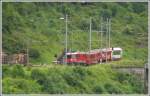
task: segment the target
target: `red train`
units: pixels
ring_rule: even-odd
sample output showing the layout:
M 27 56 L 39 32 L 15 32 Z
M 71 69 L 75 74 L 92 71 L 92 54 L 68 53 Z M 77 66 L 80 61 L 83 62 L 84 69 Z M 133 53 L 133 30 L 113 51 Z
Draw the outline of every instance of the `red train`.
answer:
M 106 48 L 108 49 L 104 48 L 106 49 L 98 49 L 92 50 L 89 52 L 69 52 L 65 54 L 64 55 L 63 60 L 62 58 L 63 62 L 63 63 L 72 64 L 85 64 L 87 65 L 94 64 L 106 61 L 118 60 L 121 59 L 122 55 L 122 49 L 120 48 Z

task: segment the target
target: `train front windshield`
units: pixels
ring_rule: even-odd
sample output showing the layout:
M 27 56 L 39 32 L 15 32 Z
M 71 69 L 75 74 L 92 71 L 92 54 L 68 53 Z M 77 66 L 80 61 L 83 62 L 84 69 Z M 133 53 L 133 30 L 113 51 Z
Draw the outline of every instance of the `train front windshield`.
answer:
M 121 51 L 119 50 L 115 50 L 117 51 L 113 51 L 113 55 L 121 55 Z

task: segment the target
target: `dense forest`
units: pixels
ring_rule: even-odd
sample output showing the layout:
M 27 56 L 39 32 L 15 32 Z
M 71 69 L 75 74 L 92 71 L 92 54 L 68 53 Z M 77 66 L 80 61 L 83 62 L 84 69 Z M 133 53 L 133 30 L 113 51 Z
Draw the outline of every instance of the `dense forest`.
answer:
M 143 93 L 144 88 L 142 81 L 138 80 L 136 75 L 118 72 L 111 69 L 111 65 L 123 66 L 130 65 L 139 66 L 143 66 L 147 62 L 148 52 L 148 7 L 148 3 L 124 3 L 106 3 L 102 2 L 98 3 L 40 3 L 8 3 L 4 2 L 2 9 L 2 27 L 3 35 L 2 42 L 3 52 L 11 54 L 19 53 L 23 51 L 28 47 L 29 49 L 30 63 L 35 64 L 46 64 L 50 66 L 49 68 L 41 67 L 42 68 L 23 67 L 19 65 L 10 66 L 6 65 L 3 66 L 3 93 Z M 111 62 L 107 65 L 96 65 L 87 67 L 81 66 L 69 66 L 53 65 L 52 62 L 55 58 L 54 56 L 55 54 L 59 55 L 64 49 L 65 31 L 65 21 L 58 19 L 65 16 L 66 13 L 68 16 L 68 32 L 70 41 L 75 41 L 76 43 L 71 44 L 69 41 L 68 47 L 75 51 L 77 50 L 82 51 L 87 51 L 88 46 L 89 18 L 92 17 L 92 31 L 100 30 L 101 19 L 111 18 L 111 47 L 121 47 L 123 50 L 123 57 L 121 61 Z M 99 48 L 100 42 L 92 42 L 92 49 Z M 98 36 L 97 33 L 92 33 L 92 41 L 97 40 Z M 103 48 L 105 48 L 105 43 L 103 43 Z

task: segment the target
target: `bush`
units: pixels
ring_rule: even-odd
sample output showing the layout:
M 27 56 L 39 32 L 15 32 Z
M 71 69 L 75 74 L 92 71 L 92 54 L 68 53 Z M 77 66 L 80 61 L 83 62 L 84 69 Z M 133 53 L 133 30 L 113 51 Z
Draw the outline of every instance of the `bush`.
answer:
M 138 14 L 143 12 L 144 10 L 145 12 L 146 6 L 145 7 L 146 3 L 145 4 L 143 3 L 144 4 L 140 3 L 142 4 L 137 3 L 133 3 L 132 6 L 133 12 L 138 13 Z
M 3 84 L 3 92 L 4 94 L 19 93 L 25 94 L 26 92 L 26 94 L 28 93 L 32 94 L 30 93 L 40 93 L 41 91 L 41 86 L 34 81 L 33 80 L 29 80 L 16 78 L 17 79 L 10 78 L 7 78 L 3 79 L 2 86 Z
M 125 33 L 127 35 L 134 35 L 133 25 L 132 27 L 127 26 L 123 29 L 123 33 Z
M 117 6 L 113 6 L 111 9 L 112 13 L 112 15 L 114 18 L 117 14 L 118 10 Z
M 73 70 L 73 76 L 74 74 L 76 78 L 81 78 L 79 79 L 84 80 L 85 77 L 89 74 L 91 73 L 87 70 L 85 69 L 87 68 L 83 68 L 79 66 L 80 67 L 75 67 Z
M 60 74 L 61 73 L 57 73 L 57 70 L 54 69 L 53 71 L 53 69 L 49 71 L 44 72 L 46 71 L 43 70 L 35 69 L 33 70 L 32 70 L 31 74 L 31 78 L 37 81 L 42 87 L 42 92 L 47 93 L 53 94 L 56 93 L 54 94 L 66 93 L 68 89 L 69 89 L 67 84 L 64 80 Z
M 40 57 L 40 54 L 38 50 L 34 49 L 30 49 L 29 52 L 29 56 L 34 59 L 36 59 Z
M 82 82 L 86 77 L 88 74 L 86 73 L 88 73 L 84 68 L 78 67 L 74 67 L 76 68 L 72 68 L 74 69 L 70 72 L 64 74 L 63 76 L 67 83 L 71 86 L 82 86 L 81 82 L 82 84 L 81 80 Z
M 93 90 L 95 94 L 101 94 L 105 92 L 105 88 L 101 85 L 98 85 L 94 87 Z
M 116 78 L 117 82 L 118 81 L 123 85 L 131 85 L 132 86 L 130 90 L 137 93 L 143 93 L 144 91 L 144 84 L 143 83 L 145 82 L 143 82 L 137 78 L 139 77 L 133 74 L 125 73 L 118 72 Z
M 33 69 L 31 73 L 31 77 L 34 81 L 35 79 L 41 86 L 45 81 L 46 77 L 46 73 L 45 73 L 42 71 L 38 69 Z
M 43 85 L 42 83 L 43 89 L 43 91 L 47 93 L 54 94 L 58 94 L 67 93 L 67 89 L 70 89 L 67 87 L 69 87 L 66 82 L 65 82 L 61 76 L 57 75 L 55 76 L 49 76 L 45 79 Z
M 3 74 L 2 75 L 3 79 L 5 77 L 9 77 L 7 76 L 11 75 L 12 72 L 9 70 L 11 69 L 6 66 L 3 66 L 2 69 Z
M 139 77 L 135 75 L 129 75 L 129 77 L 128 77 L 130 85 L 132 85 L 133 91 L 133 92 L 138 93 L 143 93 L 145 88 L 144 87 L 144 82 L 138 79 Z
M 80 20 L 78 25 L 77 26 L 82 30 L 88 30 L 89 28 L 89 21 L 88 20 L 84 18 L 85 19 Z
M 11 71 L 15 68 L 13 67 L 17 68 L 21 69 L 19 65 L 12 67 L 12 70 L 10 71 L 11 68 L 9 66 L 7 67 L 5 66 L 3 70 L 5 70 L 7 74 L 3 78 L 3 92 L 8 93 L 33 93 L 38 92 L 54 94 L 61 94 L 66 93 L 64 94 L 71 93 L 98 93 L 96 94 L 103 93 L 143 93 L 144 89 L 143 82 L 137 79 L 137 76 L 130 74 L 120 73 L 116 73 L 116 71 L 110 71 L 109 65 L 105 66 L 100 65 L 88 67 L 83 67 L 79 66 L 75 67 L 65 66 L 58 67 L 54 66 L 48 70 L 47 71 L 47 68 L 40 69 L 42 68 L 34 68 L 30 70 L 26 69 L 30 72 L 31 70 L 31 77 L 27 79 L 27 78 L 22 79 L 23 75 L 17 73 L 21 71 L 16 71 L 16 73 L 12 73 L 15 71 Z M 34 89 L 34 86 L 37 86 L 37 89 Z M 15 76 L 14 80 L 12 78 Z M 32 88 L 27 88 L 30 87 Z
M 63 74 L 63 78 L 69 86 L 73 88 L 75 91 L 76 89 L 76 93 L 92 93 L 92 90 L 91 89 L 88 85 L 86 79 L 87 81 L 87 77 L 89 73 L 90 74 L 87 70 L 79 66 L 80 67 L 76 67 L 72 69 L 73 70 L 66 72 L 68 73 Z
M 122 93 L 122 90 L 118 87 L 120 86 L 117 86 L 111 83 L 106 83 L 104 86 L 107 92 L 111 94 L 114 93 Z
M 118 80 L 121 84 L 122 83 L 126 81 L 128 82 L 128 81 L 130 74 L 126 73 L 122 73 L 118 72 L 116 78 L 117 76 L 117 82 Z
M 13 77 L 25 77 L 25 72 L 22 66 L 20 65 L 14 65 L 12 69 L 12 74 L 11 72 L 12 76 Z
M 104 9 L 100 12 L 102 17 L 104 17 L 104 19 L 109 18 L 112 16 L 112 12 L 110 10 Z

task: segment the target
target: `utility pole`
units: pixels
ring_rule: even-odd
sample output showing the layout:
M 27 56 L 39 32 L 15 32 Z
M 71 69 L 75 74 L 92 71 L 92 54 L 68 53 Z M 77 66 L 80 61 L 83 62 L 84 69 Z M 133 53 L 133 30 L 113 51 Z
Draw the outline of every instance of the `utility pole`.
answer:
M 68 44 L 67 46 L 68 40 L 68 15 L 66 13 L 65 20 L 65 26 L 66 28 L 65 27 L 66 31 L 65 39 L 66 37 L 65 42 L 66 42 L 65 45 L 66 43 L 65 54 L 66 56 L 65 57 L 67 61 L 67 51 L 68 49 L 67 48 Z M 66 62 L 65 62 L 66 64 L 68 63 Z
M 109 19 L 109 49 L 110 47 L 110 37 L 111 33 L 110 35 L 111 27 L 111 19 Z
M 27 46 L 27 65 L 29 65 L 29 48 Z
M 102 40 L 103 32 L 102 34 L 103 30 L 103 24 L 102 26 L 103 23 L 102 22 L 103 18 L 101 18 L 101 27 L 100 25 L 101 29 L 100 27 L 101 31 L 100 30 L 101 34 L 101 50 L 102 48 L 103 43 L 102 45 Z
M 103 35 L 103 18 L 101 18 L 101 27 L 100 25 L 101 29 L 100 27 L 101 37 L 101 53 L 102 55 L 102 50 L 103 46 L 102 48 L 103 43 L 102 45 L 103 41 L 102 43 L 103 39 L 102 40 Z M 99 62 L 102 63 L 102 60 Z M 102 57 L 101 56 L 101 58 L 102 58 Z
M 91 50 L 91 38 L 92 26 L 92 18 L 90 16 L 90 25 L 89 38 L 89 53 Z
M 106 52 L 105 51 L 106 55 L 105 53 L 106 57 L 106 64 L 107 62 L 107 46 L 108 48 L 107 44 L 108 46 L 107 41 L 108 37 L 107 39 L 107 34 L 109 29 L 108 28 L 108 17 L 106 20 L 106 50 L 105 48 Z
M 66 13 L 65 18 L 61 17 L 60 19 L 65 19 L 65 58 L 62 60 L 67 59 L 67 53 L 68 47 L 67 49 L 68 45 L 68 15 Z M 66 65 L 67 63 L 67 62 L 63 61 L 63 64 L 65 62 Z
M 27 65 L 29 65 L 29 40 L 27 40 L 26 45 L 27 49 L 26 47 L 26 53 L 27 55 L 26 54 L 27 58 L 26 56 L 27 60 Z

